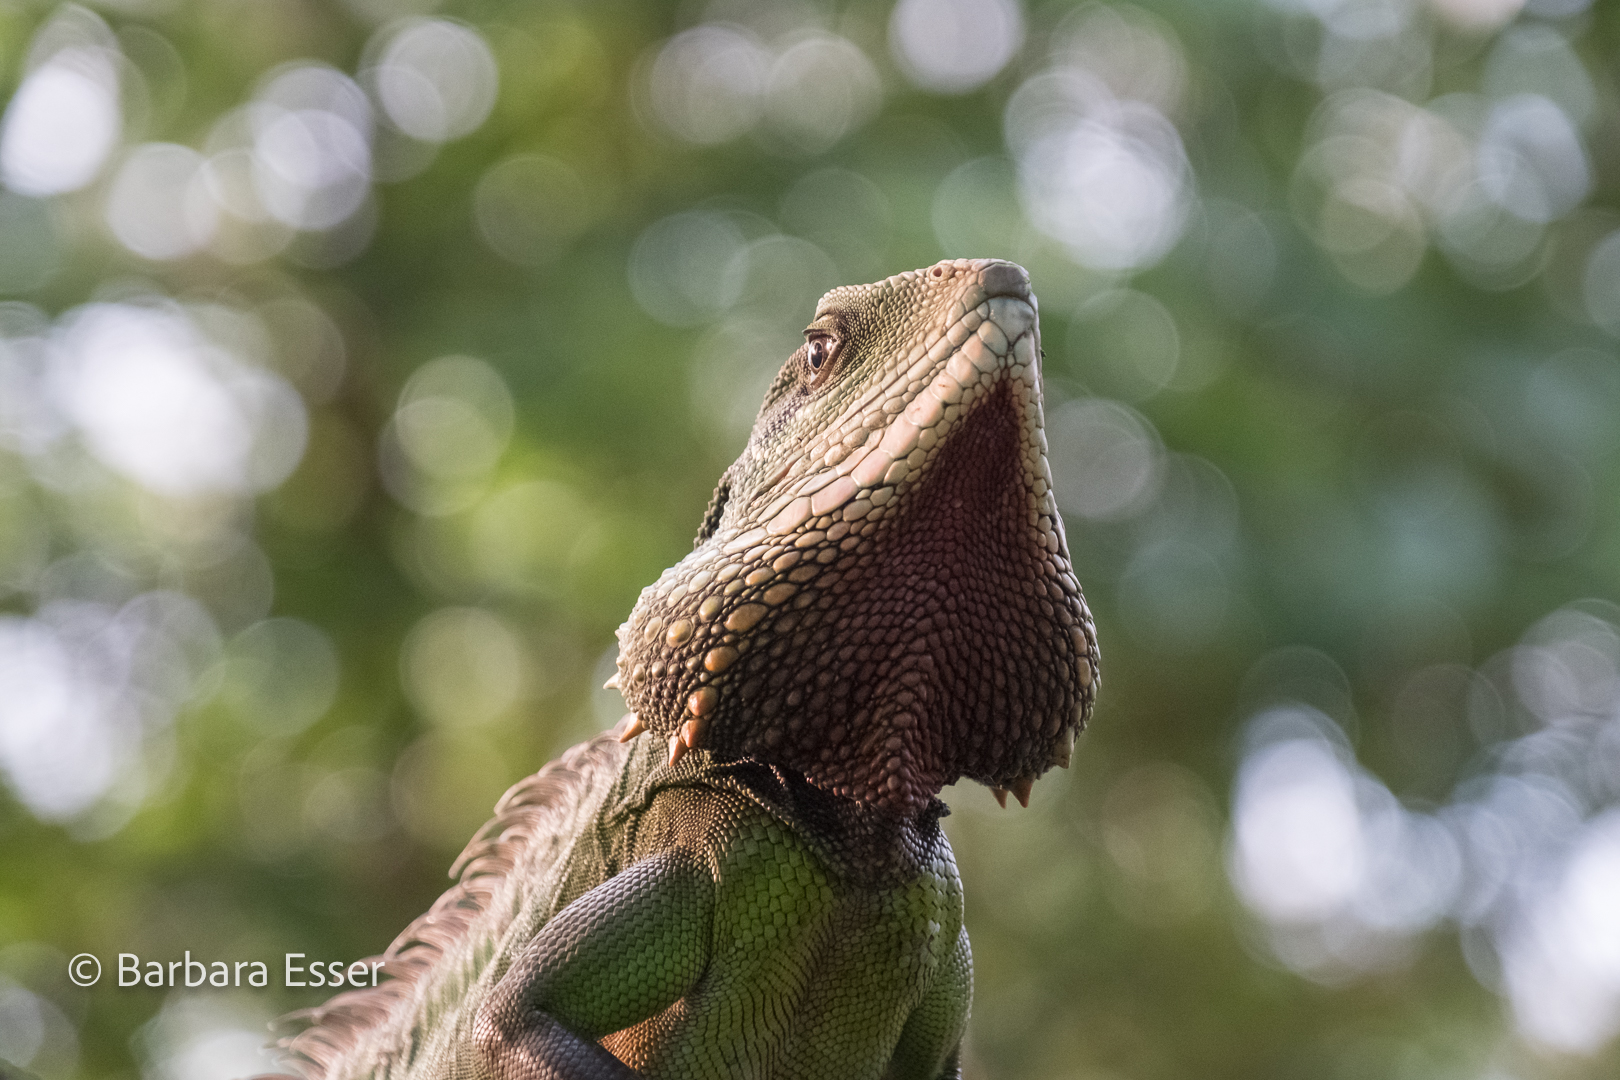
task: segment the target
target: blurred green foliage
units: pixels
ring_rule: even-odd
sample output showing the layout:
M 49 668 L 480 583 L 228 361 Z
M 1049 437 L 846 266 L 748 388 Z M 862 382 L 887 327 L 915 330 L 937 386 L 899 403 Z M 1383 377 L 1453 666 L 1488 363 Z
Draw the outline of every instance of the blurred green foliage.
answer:
M 445 887 L 444 869 L 508 785 L 617 717 L 617 695 L 596 690 L 636 593 L 685 552 L 716 477 L 740 449 L 760 393 L 824 289 L 961 256 L 1008 256 L 1028 266 L 1041 299 L 1053 468 L 1105 655 L 1105 691 L 1072 770 L 1038 784 L 1031 811 L 1003 813 L 972 784 L 947 792 L 979 972 L 967 1074 L 1100 1080 L 1609 1077 L 1620 1071 L 1620 928 L 1581 907 L 1573 866 L 1615 867 L 1598 821 L 1620 801 L 1614 598 L 1620 594 L 1620 95 L 1620 8 L 1562 0 L 1274 0 L 1270 3 L 820 2 L 113 0 L 89 8 L 0 0 L 0 612 L 0 1057 L 42 1076 L 202 1078 L 251 1071 L 262 1021 L 321 999 L 317 990 L 154 990 L 68 984 L 67 956 L 278 960 L 286 952 L 348 960 L 378 952 Z M 1232 807 L 1264 806 L 1256 718 L 1282 702 L 1319 727 L 1327 815 L 1310 904 L 1258 885 Z M 1444 822 L 1433 905 L 1379 922 L 1333 873 L 1394 850 L 1376 822 Z M 1575 958 L 1522 944 L 1553 925 L 1604 930 Z M 1475 843 L 1495 791 L 1520 847 Z

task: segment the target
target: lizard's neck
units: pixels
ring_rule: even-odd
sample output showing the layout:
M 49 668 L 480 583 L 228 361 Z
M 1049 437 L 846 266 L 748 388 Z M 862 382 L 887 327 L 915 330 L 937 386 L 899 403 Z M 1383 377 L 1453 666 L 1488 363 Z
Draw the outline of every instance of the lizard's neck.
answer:
M 658 790 L 692 784 L 729 790 L 742 795 L 794 830 L 838 877 L 867 888 L 890 888 L 915 876 L 926 852 L 930 858 L 941 842 L 939 821 L 951 811 L 939 798 L 930 798 L 915 814 L 898 814 L 882 805 L 841 796 L 811 783 L 801 772 L 748 757 L 737 757 L 703 748 L 683 755 L 674 766 L 660 764 L 648 770 L 641 790 L 635 793 L 632 802 L 647 807 Z M 650 747 L 642 753 L 657 752 Z

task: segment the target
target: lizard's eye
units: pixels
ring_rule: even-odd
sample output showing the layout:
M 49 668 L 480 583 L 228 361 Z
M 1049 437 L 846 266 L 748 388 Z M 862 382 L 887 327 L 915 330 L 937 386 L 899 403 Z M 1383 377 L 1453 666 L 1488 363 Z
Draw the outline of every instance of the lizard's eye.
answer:
M 818 380 L 830 367 L 837 350 L 837 341 L 829 335 L 818 334 L 810 337 L 806 344 L 806 362 L 812 380 Z

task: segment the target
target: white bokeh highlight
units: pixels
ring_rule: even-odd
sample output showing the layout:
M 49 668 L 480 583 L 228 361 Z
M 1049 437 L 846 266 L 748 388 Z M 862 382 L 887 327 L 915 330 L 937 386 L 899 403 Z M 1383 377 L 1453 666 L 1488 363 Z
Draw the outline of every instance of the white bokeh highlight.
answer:
M 272 1018 L 247 994 L 175 993 L 166 1000 L 161 1010 L 140 1031 L 135 1044 L 142 1059 L 142 1080 L 208 1080 L 223 1076 L 252 1076 L 274 1071 L 280 1067 L 275 1049 L 266 1045 L 264 1031 Z
M 831 149 L 875 114 L 882 98 L 882 82 L 870 58 L 851 40 L 825 31 L 801 29 L 767 40 L 746 27 L 716 23 L 696 26 L 667 40 L 647 67 L 638 85 L 638 107 L 651 125 L 686 142 L 702 146 L 719 145 L 752 133 L 771 151 L 794 157 L 814 156 Z
M 144 791 L 143 746 L 168 728 L 179 711 L 191 701 L 220 652 L 219 635 L 210 616 L 194 599 L 173 592 L 159 591 L 139 595 L 120 607 L 83 601 L 52 601 L 30 616 L 0 616 L 0 716 L 0 774 L 19 801 L 40 820 L 67 823 L 87 812 L 116 788 L 123 788 L 124 803 L 137 804 Z
M 1323 740 L 1292 739 L 1265 748 L 1245 761 L 1238 777 L 1233 816 L 1235 841 L 1234 880 L 1244 900 L 1270 918 L 1289 921 L 1326 918 L 1353 900 L 1366 874 L 1367 851 L 1356 798 L 1354 779 Z
M 1149 507 L 1163 483 L 1165 454 L 1162 442 L 1148 420 L 1125 404 L 1104 399 L 1082 399 L 1059 404 L 1048 412 L 1046 431 L 1058 505 L 1064 513 L 1095 522 L 1113 522 L 1137 516 Z
M 1504 944 L 1504 980 L 1519 1026 L 1541 1043 L 1564 1051 L 1591 1052 L 1620 1033 L 1620 868 L 1620 809 L 1610 809 L 1583 826 L 1555 883 L 1533 901 Z
M 1028 219 L 1040 231 L 1060 242 L 1077 263 L 1100 271 L 1132 271 L 1150 266 L 1165 256 L 1183 233 L 1193 195 L 1191 174 L 1179 134 L 1163 113 L 1147 102 L 1116 98 L 1104 82 L 1083 68 L 1063 68 L 1038 75 L 1023 84 L 1008 103 L 1005 120 L 1007 140 L 1018 166 L 1019 190 Z
M 663 127 L 685 141 L 700 145 L 714 145 L 734 139 L 750 130 L 763 113 L 763 98 L 773 59 L 768 48 L 757 36 L 742 28 L 722 25 L 700 25 L 676 35 L 661 48 L 648 74 L 648 102 L 653 114 Z
M 134 253 L 155 261 L 175 260 L 192 254 L 206 247 L 217 229 L 219 210 L 208 191 L 203 172 L 207 160 L 189 147 L 153 142 L 133 149 L 119 169 L 109 192 L 105 214 L 107 224 L 120 243 Z
M 1476 155 L 1481 186 L 1494 202 L 1525 221 L 1544 223 L 1563 217 L 1582 202 L 1591 188 L 1591 173 L 1578 133 L 1567 115 L 1552 100 L 1536 95 L 1516 95 L 1493 106 L 1484 126 Z
M 961 94 L 979 88 L 1001 72 L 1021 48 L 1024 38 L 1023 12 L 1018 0 L 899 0 L 892 12 L 889 25 L 889 42 L 894 59 L 908 79 L 923 89 L 945 94 Z
M 385 41 L 369 79 L 385 116 L 398 131 L 423 142 L 440 143 L 465 136 L 483 124 L 494 105 L 498 88 L 498 69 L 490 46 L 474 28 L 444 19 L 410 19 L 384 30 Z
M 484 361 L 468 356 L 448 356 L 433 360 L 417 370 L 402 389 L 394 414 L 382 435 L 379 446 L 379 462 L 384 485 L 400 502 L 421 514 L 438 517 L 468 508 L 485 492 L 513 434 L 515 413 L 512 396 L 500 374 Z
M 1283 965 L 1331 985 L 1407 963 L 1417 937 L 1448 921 L 1460 930 L 1468 964 L 1483 984 L 1503 995 L 1518 1031 L 1536 1046 L 1564 1053 L 1593 1054 L 1620 1033 L 1620 781 L 1620 609 L 1601 601 L 1583 601 L 1550 614 L 1528 629 L 1520 643 L 1471 674 L 1467 723 L 1479 731 L 1519 730 L 1491 746 L 1480 772 L 1462 782 L 1443 806 L 1428 812 L 1404 806 L 1382 782 L 1358 764 L 1340 725 L 1318 709 L 1292 700 L 1284 677 L 1277 688 L 1283 699 L 1255 714 L 1246 728 L 1245 752 L 1233 796 L 1227 867 L 1235 891 L 1263 928 L 1264 948 Z
M 59 195 L 83 188 L 96 178 L 120 137 L 122 127 L 116 53 L 93 45 L 64 48 L 25 76 L 0 119 L 0 181 L 16 192 L 36 196 Z
M 437 359 L 419 369 L 407 383 L 394 416 L 395 435 L 414 466 L 431 475 L 454 478 L 483 475 L 496 465 L 511 436 L 514 423 L 514 403 L 502 377 L 485 362 L 472 357 L 454 356 Z
M 772 137 L 771 143 L 798 155 L 811 156 L 829 150 L 876 113 L 882 94 L 881 80 L 870 60 L 853 42 L 835 35 L 815 33 L 800 37 L 775 57 L 765 87 L 764 116 Z
M 1392 940 L 1426 931 L 1450 911 L 1461 877 L 1461 855 L 1449 832 L 1432 817 L 1403 808 L 1381 783 L 1354 764 L 1333 721 L 1314 709 L 1298 704 L 1278 706 L 1253 719 L 1249 730 L 1256 745 L 1239 769 L 1234 797 L 1230 872 L 1239 896 L 1278 931 L 1272 947 L 1301 972 L 1331 982 L 1350 973 L 1384 967 L 1400 954 L 1390 949 Z
M 269 78 L 246 113 L 251 134 L 253 182 L 262 205 L 273 217 L 298 230 L 332 229 L 355 213 L 369 195 L 371 176 L 371 109 L 365 94 L 347 75 L 319 65 L 297 65 L 282 70 Z
M 91 452 L 108 467 L 162 496 L 253 495 L 276 487 L 297 467 L 307 439 L 307 417 L 301 397 L 280 375 L 246 363 L 206 337 L 182 311 L 173 308 L 123 303 L 90 304 L 70 314 L 57 339 L 58 361 L 51 380 L 58 408 L 77 426 Z

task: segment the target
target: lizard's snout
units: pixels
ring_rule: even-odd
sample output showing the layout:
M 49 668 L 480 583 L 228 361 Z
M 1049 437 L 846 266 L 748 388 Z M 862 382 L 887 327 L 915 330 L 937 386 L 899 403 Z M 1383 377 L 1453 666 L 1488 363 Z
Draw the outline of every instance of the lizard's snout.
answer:
M 983 271 L 981 280 L 987 298 L 1003 296 L 1029 301 L 1032 295 L 1030 279 L 1027 272 L 1021 267 L 1015 264 L 997 260 Z

